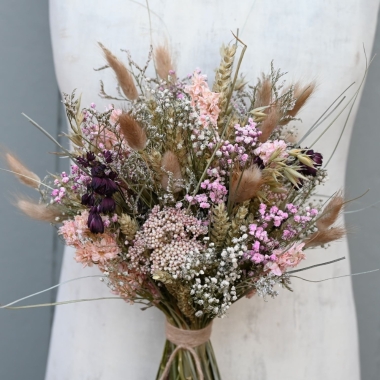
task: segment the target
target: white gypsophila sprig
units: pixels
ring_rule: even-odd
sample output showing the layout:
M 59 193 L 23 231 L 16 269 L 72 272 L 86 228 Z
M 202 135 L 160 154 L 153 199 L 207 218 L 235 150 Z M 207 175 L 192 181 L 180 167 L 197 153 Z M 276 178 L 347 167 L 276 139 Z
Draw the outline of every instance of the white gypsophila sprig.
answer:
M 266 275 L 260 278 L 255 282 L 254 287 L 257 291 L 257 295 L 265 299 L 268 296 L 274 298 L 279 295 L 278 291 L 274 289 L 275 286 L 281 284 L 285 284 L 289 285 L 289 275 L 285 274 L 278 276 L 270 272 Z
M 192 285 L 190 294 L 193 299 L 193 303 L 197 310 L 195 316 L 200 317 L 207 314 L 213 317 L 224 317 L 227 311 L 233 302 L 237 301 L 236 286 L 242 275 L 242 272 L 238 264 L 247 248 L 244 243 L 249 236 L 245 234 L 242 237 L 233 241 L 234 246 L 228 247 L 222 250 L 222 251 L 215 261 L 214 268 L 211 275 L 203 276 L 200 275 L 195 277 L 195 283 Z

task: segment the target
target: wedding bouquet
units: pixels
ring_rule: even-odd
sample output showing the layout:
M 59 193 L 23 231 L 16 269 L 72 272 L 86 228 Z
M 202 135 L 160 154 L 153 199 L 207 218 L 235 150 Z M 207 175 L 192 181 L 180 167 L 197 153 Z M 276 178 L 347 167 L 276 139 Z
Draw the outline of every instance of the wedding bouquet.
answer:
M 108 66 L 114 70 L 118 83 L 118 97 L 107 95 L 101 82 L 101 97 L 123 102 L 123 110 L 111 105 L 99 111 L 94 104 L 84 109 L 74 94 L 64 94 L 63 100 L 71 130 L 66 136 L 71 140 L 71 149 L 67 150 L 51 137 L 61 149 L 60 155 L 69 157 L 72 161 L 70 173 L 50 175 L 42 181 L 10 153 L 6 155 L 11 169 L 23 183 L 39 190 L 41 197 L 39 204 L 21 198 L 17 205 L 30 216 L 56 225 L 66 244 L 75 248 L 75 260 L 84 266 L 97 266 L 102 273 L 104 281 L 115 295 L 126 301 L 160 309 L 167 318 L 167 339 L 157 379 L 221 379 L 209 338 L 213 319 L 225 316 L 231 305 L 246 296 L 276 297 L 278 285 L 291 290 L 290 278 L 298 264 L 304 260 L 306 249 L 327 244 L 344 236 L 346 230 L 335 223 L 344 205 L 342 193 L 338 191 L 324 204 L 311 200 L 317 187 L 327 179 L 327 171 L 322 167 L 323 157 L 310 146 L 302 146 L 295 129 L 289 126 L 315 89 L 314 83 L 285 85 L 282 73 L 271 65 L 270 73 L 261 77 L 255 85 L 249 84 L 238 74 L 245 46 L 237 63 L 235 59 L 240 40 L 236 37 L 236 43 L 221 48 L 221 63 L 216 71 L 213 87 L 209 86 L 206 76 L 199 69 L 181 80 L 174 69 L 169 51 L 165 45 L 151 51 L 146 65 L 142 68 L 128 55 L 128 68 L 101 44 Z M 146 72 L 152 58 L 157 76 L 149 79 Z

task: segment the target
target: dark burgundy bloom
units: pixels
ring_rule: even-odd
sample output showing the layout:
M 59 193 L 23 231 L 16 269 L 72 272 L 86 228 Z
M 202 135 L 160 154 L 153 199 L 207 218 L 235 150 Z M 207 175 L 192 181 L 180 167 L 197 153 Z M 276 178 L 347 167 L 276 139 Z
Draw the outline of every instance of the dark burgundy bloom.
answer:
M 81 199 L 81 203 L 82 205 L 93 206 L 95 202 L 95 200 L 94 195 L 90 193 L 87 193 L 83 195 Z
M 90 162 L 95 160 L 95 154 L 92 152 L 87 152 L 86 157 L 89 163 Z
M 117 185 L 112 179 L 108 178 L 107 177 L 106 189 L 105 193 L 107 196 L 111 196 L 113 194 L 118 191 L 118 187 Z
M 111 197 L 104 197 L 98 207 L 98 211 L 101 213 L 110 213 L 114 212 L 116 205 L 116 204 L 113 198 Z
M 118 189 L 117 185 L 114 181 L 109 178 L 107 178 L 93 177 L 92 180 L 91 185 L 93 189 L 97 194 L 102 195 L 106 195 L 110 196 L 116 192 L 118 191 Z
M 110 151 L 104 151 L 103 155 L 104 155 L 105 160 L 107 163 L 111 163 L 113 161 L 112 154 Z
M 316 176 L 317 172 L 317 167 L 319 167 L 322 165 L 323 157 L 320 153 L 316 152 L 313 151 L 315 150 L 310 149 L 305 152 L 306 156 L 307 155 L 312 159 L 314 163 L 314 167 L 310 167 L 304 164 L 301 164 L 301 173 L 305 175 L 307 175 Z
M 92 161 L 96 160 L 95 159 L 95 155 L 93 152 L 89 152 L 85 155 L 87 156 L 79 157 L 77 157 L 77 161 L 79 165 L 86 168 L 92 165 Z
M 108 175 L 108 178 L 112 179 L 110 180 L 115 180 L 117 176 L 117 173 L 116 173 L 112 171 L 110 171 Z
M 92 207 L 88 218 L 88 227 L 92 233 L 104 233 L 104 225 L 101 217 L 96 211 L 96 207 Z
M 260 169 L 264 169 L 265 167 L 263 160 L 258 156 L 257 155 L 253 161 L 253 163 L 257 165 Z
M 105 174 L 106 166 L 103 164 L 99 164 L 97 165 L 92 167 L 91 170 L 91 175 L 94 177 L 98 177 L 102 178 L 106 176 Z

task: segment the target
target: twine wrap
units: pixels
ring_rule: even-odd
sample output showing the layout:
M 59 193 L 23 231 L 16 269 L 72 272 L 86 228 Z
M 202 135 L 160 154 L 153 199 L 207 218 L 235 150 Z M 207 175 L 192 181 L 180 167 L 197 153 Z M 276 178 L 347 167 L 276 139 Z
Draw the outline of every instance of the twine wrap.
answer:
M 202 329 L 198 330 L 186 330 L 180 329 L 172 325 L 166 321 L 166 338 L 171 342 L 177 346 L 175 350 L 171 354 L 165 368 L 160 380 L 164 380 L 169 373 L 171 364 L 174 360 L 175 356 L 180 349 L 184 349 L 189 351 L 194 358 L 199 379 L 200 380 L 204 380 L 204 378 L 201 366 L 200 359 L 194 348 L 201 345 L 205 343 L 210 339 L 212 328 L 212 322 L 206 327 Z

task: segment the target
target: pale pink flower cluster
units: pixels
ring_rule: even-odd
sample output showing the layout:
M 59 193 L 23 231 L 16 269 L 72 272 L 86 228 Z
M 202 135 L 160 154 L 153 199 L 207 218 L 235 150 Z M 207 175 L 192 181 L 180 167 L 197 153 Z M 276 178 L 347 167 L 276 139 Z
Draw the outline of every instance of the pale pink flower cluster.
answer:
M 186 87 L 185 90 L 189 94 L 191 98 L 191 103 L 193 107 L 198 106 L 200 111 L 200 120 L 205 127 L 210 123 L 216 126 L 220 110 L 219 106 L 218 106 L 220 94 L 213 92 L 210 90 L 206 81 L 206 76 L 199 73 L 195 72 L 192 78 L 192 84 Z
M 84 211 L 81 215 L 77 215 L 73 220 L 66 220 L 60 228 L 58 233 L 64 237 L 66 244 L 76 248 L 76 253 L 75 260 L 81 263 L 85 266 L 92 266 L 93 263 L 105 264 L 109 260 L 115 259 L 121 251 L 117 243 L 113 234 L 106 232 L 102 234 L 92 234 L 88 228 L 87 223 L 89 214 L 88 211 Z
M 113 109 L 111 113 L 109 121 L 113 125 L 117 124 L 119 117 L 122 113 L 122 110 L 120 109 Z M 113 106 L 109 106 L 110 110 L 112 107 Z
M 203 244 L 196 239 L 202 235 L 206 235 L 208 231 L 207 227 L 202 224 L 202 222 L 190 214 L 186 210 L 167 207 L 161 210 L 159 206 L 155 206 L 152 211 L 149 217 L 142 227 L 137 233 L 135 238 L 133 247 L 130 247 L 128 253 L 130 260 L 131 269 L 143 269 L 147 273 L 149 270 L 153 275 L 157 270 L 169 272 L 174 278 L 180 277 L 183 266 L 190 252 L 198 252 L 204 250 Z
M 283 158 L 284 158 L 288 157 L 288 153 L 286 152 L 287 146 L 286 142 L 282 140 L 274 140 L 272 141 L 268 140 L 268 141 L 262 144 L 257 148 L 253 152 L 263 160 L 264 164 L 267 164 L 271 157 L 273 153 L 277 151 L 278 153 L 278 157 Z
M 264 266 L 264 270 L 269 271 L 278 276 L 283 275 L 289 267 L 292 268 L 297 266 L 301 261 L 305 259 L 305 254 L 301 251 L 305 244 L 300 242 L 299 244 L 295 244 L 290 248 L 287 251 L 283 252 L 283 250 L 279 249 L 273 251 L 273 255 L 275 255 L 276 259 L 272 261 L 268 261 Z

